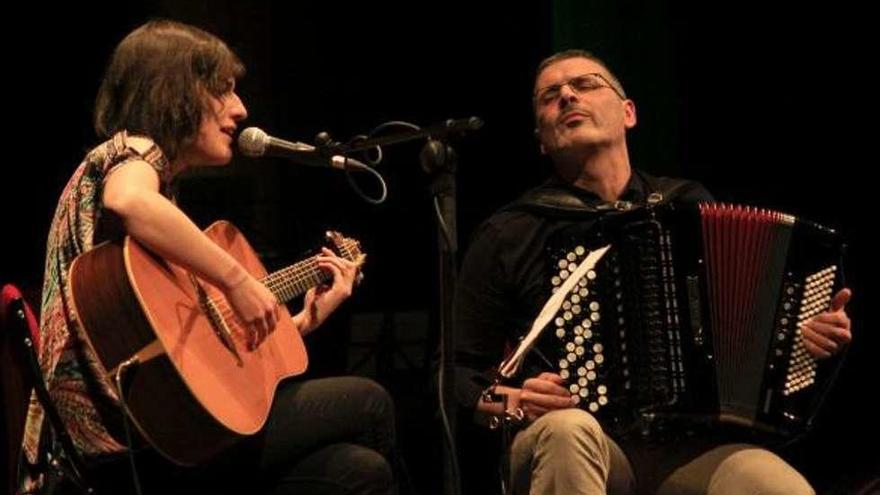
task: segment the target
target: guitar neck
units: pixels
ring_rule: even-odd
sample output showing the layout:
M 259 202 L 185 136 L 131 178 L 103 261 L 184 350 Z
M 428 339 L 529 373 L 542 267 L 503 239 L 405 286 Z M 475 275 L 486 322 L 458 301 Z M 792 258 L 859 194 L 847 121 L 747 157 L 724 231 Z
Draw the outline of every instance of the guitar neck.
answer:
M 318 268 L 316 259 L 311 257 L 272 273 L 261 280 L 281 302 L 285 303 L 303 294 L 309 289 L 330 280 L 331 276 L 322 270 Z

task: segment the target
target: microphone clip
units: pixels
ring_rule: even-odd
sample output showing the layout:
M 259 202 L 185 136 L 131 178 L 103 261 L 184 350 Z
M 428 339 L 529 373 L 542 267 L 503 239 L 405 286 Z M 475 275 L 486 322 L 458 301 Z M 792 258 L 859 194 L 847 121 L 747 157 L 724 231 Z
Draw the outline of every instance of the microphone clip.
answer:
M 328 156 L 343 154 L 347 151 L 342 148 L 344 148 L 341 142 L 332 139 L 327 131 L 321 131 L 315 136 L 314 143 L 315 148 L 321 155 Z

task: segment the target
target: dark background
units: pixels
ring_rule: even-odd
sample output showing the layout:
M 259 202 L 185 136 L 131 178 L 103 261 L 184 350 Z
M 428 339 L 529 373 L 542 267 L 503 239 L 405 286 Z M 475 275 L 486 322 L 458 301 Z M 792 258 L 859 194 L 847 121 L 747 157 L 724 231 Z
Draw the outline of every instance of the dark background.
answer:
M 38 302 L 46 233 L 60 190 L 85 151 L 97 143 L 91 124 L 91 106 L 111 49 L 127 32 L 151 17 L 166 17 L 198 25 L 224 38 L 249 67 L 238 89 L 250 113 L 248 122 L 281 137 L 310 142 L 320 130 L 343 142 L 388 120 L 405 120 L 422 125 L 475 115 L 486 121 L 483 130 L 452 142 L 458 152 L 458 226 L 463 245 L 480 220 L 550 173 L 549 162 L 539 156 L 534 138 L 530 97 L 536 63 L 559 48 L 577 47 L 592 50 L 608 62 L 637 104 L 639 121 L 629 138 L 633 163 L 654 174 L 684 176 L 702 181 L 719 199 L 776 208 L 838 228 L 850 244 L 846 275 L 855 295 L 850 307 L 856 341 L 816 430 L 791 457 L 822 493 L 846 493 L 878 469 L 876 408 L 879 372 L 873 354 L 879 342 L 869 310 L 877 294 L 867 277 L 871 264 L 868 234 L 877 224 L 867 170 L 877 164 L 869 131 L 876 128 L 870 85 L 865 78 L 871 32 L 847 6 L 773 6 L 751 1 L 710 8 L 696 2 L 646 1 L 562 1 L 481 5 L 440 1 L 394 6 L 337 2 L 228 2 L 149 1 L 68 6 L 18 5 L 6 11 L 5 49 L 6 158 L 0 180 L 5 215 L 0 280 L 18 282 Z M 347 372 L 377 377 L 398 400 L 402 452 L 416 493 L 437 493 L 442 475 L 434 400 L 429 393 L 429 360 L 437 340 L 437 248 L 426 178 L 417 160 L 421 142 L 386 147 L 380 170 L 389 184 L 389 201 L 377 207 L 363 202 L 351 191 L 342 173 L 237 157 L 230 168 L 198 172 L 181 183 L 180 203 L 203 227 L 220 217 L 233 220 L 248 236 L 271 268 L 297 260 L 316 244 L 327 227 L 358 238 L 369 255 L 364 286 L 318 334 L 309 338 L 313 375 Z

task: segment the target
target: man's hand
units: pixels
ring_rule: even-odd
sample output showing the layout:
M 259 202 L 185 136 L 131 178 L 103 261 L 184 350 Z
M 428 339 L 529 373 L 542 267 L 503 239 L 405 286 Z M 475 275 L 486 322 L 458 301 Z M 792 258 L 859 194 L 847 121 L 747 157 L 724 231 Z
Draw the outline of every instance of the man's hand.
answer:
M 839 291 L 832 299 L 830 309 L 814 317 L 802 324 L 801 328 L 804 344 L 807 349 L 815 358 L 822 359 L 827 358 L 837 353 L 852 340 L 851 327 L 851 322 L 844 308 L 852 296 L 852 290 L 845 288 Z
M 562 386 L 564 379 L 555 373 L 545 372 L 536 377 L 528 379 L 524 382 L 520 396 L 519 405 L 529 422 L 533 421 L 550 411 L 572 407 L 571 395 L 567 389 Z

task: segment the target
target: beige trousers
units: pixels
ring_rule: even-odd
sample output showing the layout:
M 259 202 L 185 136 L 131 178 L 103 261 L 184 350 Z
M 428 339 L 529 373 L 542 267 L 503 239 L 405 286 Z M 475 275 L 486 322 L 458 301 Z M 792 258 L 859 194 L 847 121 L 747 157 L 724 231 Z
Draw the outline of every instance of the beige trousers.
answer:
M 547 495 L 556 494 L 597 494 L 627 495 L 636 493 L 633 471 L 625 455 L 613 440 L 608 437 L 592 415 L 579 409 L 567 409 L 549 412 L 517 434 L 511 446 L 511 486 L 515 494 Z M 746 444 L 727 444 L 708 451 L 674 471 L 664 482 L 658 491 L 658 495 L 687 495 L 691 494 L 724 495 L 815 495 L 814 491 L 804 477 L 778 456 L 764 449 Z

